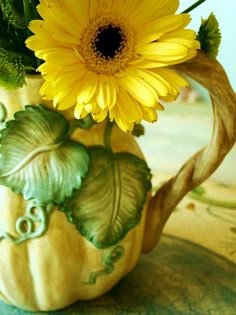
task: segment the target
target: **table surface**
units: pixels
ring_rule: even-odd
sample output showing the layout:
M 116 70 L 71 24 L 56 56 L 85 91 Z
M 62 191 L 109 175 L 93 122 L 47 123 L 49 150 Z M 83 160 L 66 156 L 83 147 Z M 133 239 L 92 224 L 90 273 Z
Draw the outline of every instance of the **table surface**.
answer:
M 143 255 L 134 270 L 123 279 L 106 295 L 93 301 L 77 303 L 66 309 L 53 312 L 39 312 L 33 313 L 21 310 L 0 302 L 0 315 L 52 315 L 59 314 L 82 315 L 99 314 L 103 315 L 110 314 L 130 314 L 187 315 L 236 315 L 236 186 L 232 178 L 232 173 L 235 179 L 235 158 L 230 157 L 223 166 L 223 170 L 186 196 L 179 204 L 168 221 L 161 240 L 157 247 L 151 253 Z M 154 171 L 153 184 L 155 190 L 164 181 L 168 179 L 170 175 L 182 162 L 185 156 L 207 140 L 203 134 L 204 128 L 209 129 L 210 117 L 202 113 L 205 109 L 197 108 L 198 114 L 193 116 L 200 125 L 200 132 L 194 140 L 186 140 L 188 135 L 184 135 L 185 124 L 189 124 L 188 119 L 192 115 L 190 111 L 183 117 L 176 117 L 183 123 L 181 128 L 175 123 L 153 134 L 152 127 L 147 131 L 146 140 L 139 141 Z M 182 133 L 182 137 L 177 144 L 177 154 L 169 156 L 171 137 Z M 174 113 L 163 119 L 170 122 L 174 119 Z M 164 162 L 156 163 L 160 156 L 166 157 Z M 191 130 L 197 130 L 197 126 L 193 125 Z M 150 153 L 154 147 L 156 155 Z M 190 144 L 194 143 L 194 149 Z M 174 156 L 176 163 L 172 160 Z

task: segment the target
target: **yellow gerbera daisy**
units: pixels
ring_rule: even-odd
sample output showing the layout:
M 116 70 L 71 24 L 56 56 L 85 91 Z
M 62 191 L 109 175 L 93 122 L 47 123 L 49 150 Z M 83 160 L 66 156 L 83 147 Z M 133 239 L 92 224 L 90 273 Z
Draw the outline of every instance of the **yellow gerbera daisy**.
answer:
M 37 8 L 43 20 L 35 20 L 30 23 L 30 28 L 34 35 L 27 39 L 27 46 L 34 51 L 37 57 L 46 61 L 38 68 L 45 80 L 40 92 L 45 99 L 53 101 L 54 106 L 60 110 L 64 110 L 74 106 L 74 114 L 76 118 L 81 118 L 90 113 L 97 122 L 104 120 L 108 115 L 110 120 L 114 120 L 121 129 L 126 132 L 131 131 L 135 123 L 140 123 L 143 119 L 149 122 L 153 122 L 157 120 L 156 110 L 163 110 L 160 100 L 170 101 L 175 100 L 179 93 L 179 89 L 187 85 L 186 80 L 168 67 L 187 60 L 196 55 L 196 51 L 199 47 L 194 31 L 184 29 L 190 22 L 189 14 L 175 14 L 179 4 L 179 0 L 41 0 Z

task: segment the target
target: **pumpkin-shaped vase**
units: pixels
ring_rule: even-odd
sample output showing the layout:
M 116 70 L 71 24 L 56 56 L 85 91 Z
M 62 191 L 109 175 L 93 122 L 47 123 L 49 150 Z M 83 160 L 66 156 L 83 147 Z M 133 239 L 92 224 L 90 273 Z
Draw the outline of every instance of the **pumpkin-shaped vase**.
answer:
M 41 76 L 27 77 L 27 85 L 16 91 L 1 90 L 2 131 L 1 148 L 0 217 L 0 298 L 6 302 L 27 310 L 53 310 L 63 308 L 78 300 L 89 300 L 104 294 L 135 266 L 141 252 L 146 212 L 145 204 L 150 186 L 150 174 L 141 151 L 131 134 L 126 134 L 114 126 L 110 133 L 109 149 L 104 146 L 105 123 L 96 124 L 89 128 L 72 127 L 70 112 L 59 113 L 50 108 L 50 104 L 43 103 L 39 96 L 39 89 L 42 83 Z

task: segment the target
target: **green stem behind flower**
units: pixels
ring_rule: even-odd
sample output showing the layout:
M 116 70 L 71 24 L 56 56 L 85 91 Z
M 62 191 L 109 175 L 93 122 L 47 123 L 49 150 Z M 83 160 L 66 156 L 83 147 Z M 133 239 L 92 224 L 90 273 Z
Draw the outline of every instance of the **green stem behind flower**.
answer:
M 182 12 L 183 13 L 188 13 L 195 9 L 196 8 L 204 2 L 207 0 L 198 0 L 197 2 L 192 5 Z
M 23 8 L 24 12 L 25 22 L 28 28 L 30 21 L 38 18 L 38 14 L 36 8 L 36 4 L 34 0 L 23 0 Z M 27 31 L 27 36 L 28 36 L 32 35 L 31 31 L 27 28 L 26 33 Z
M 111 141 L 112 129 L 114 125 L 114 124 L 107 119 L 104 133 L 104 146 L 109 149 L 111 149 Z
M 30 7 L 30 1 L 28 0 L 23 0 L 23 4 L 24 14 L 26 25 L 28 25 L 30 20 L 31 20 L 31 15 L 30 17 L 31 12 Z

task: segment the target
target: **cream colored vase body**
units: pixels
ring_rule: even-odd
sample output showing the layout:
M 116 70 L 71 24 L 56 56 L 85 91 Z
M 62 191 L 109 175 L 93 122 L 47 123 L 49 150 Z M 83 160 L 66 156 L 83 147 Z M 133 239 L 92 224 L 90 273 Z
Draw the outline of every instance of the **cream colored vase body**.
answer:
M 0 297 L 6 302 L 24 309 L 35 310 L 52 310 L 62 308 L 78 300 L 92 299 L 105 293 L 134 267 L 140 255 L 144 230 L 146 211 L 146 206 L 143 212 L 141 222 L 129 232 L 123 240 L 111 248 L 111 263 L 104 261 L 104 256 L 109 249 L 98 249 L 85 239 L 66 218 L 64 213 L 57 211 L 52 213 L 47 231 L 43 236 L 25 242 L 19 245 L 12 244 L 6 240 L 0 241 Z M 0 186 L 0 230 L 4 230 L 17 238 L 15 224 L 18 218 L 24 215 L 28 202 L 20 195 L 13 192 L 8 187 Z M 28 78 L 26 86 L 19 90 L 10 92 L 1 90 L 1 103 L 5 106 L 7 114 L 7 120 L 12 119 L 15 112 L 23 109 L 25 105 L 43 103 L 38 96 L 38 91 L 43 79 L 39 77 L 35 76 Z M 125 134 L 117 128 L 113 130 L 112 141 L 112 147 L 115 152 L 125 151 L 143 157 L 141 152 L 133 137 Z M 72 136 L 73 140 L 81 142 L 86 145 L 103 145 L 104 124 L 100 124 L 88 130 L 77 129 Z M 119 249 L 122 249 L 122 257 L 112 264 L 112 258 L 119 257 Z M 95 280 L 90 280 L 93 273 Z

